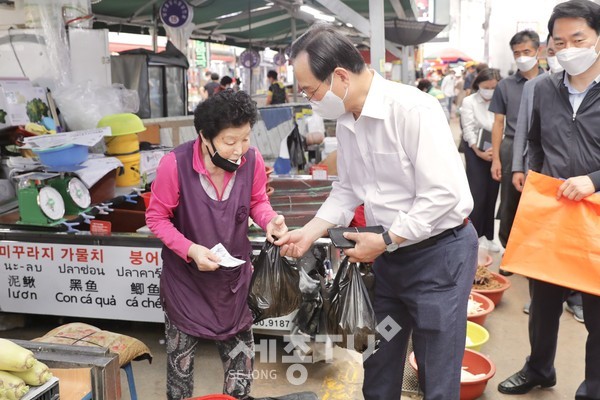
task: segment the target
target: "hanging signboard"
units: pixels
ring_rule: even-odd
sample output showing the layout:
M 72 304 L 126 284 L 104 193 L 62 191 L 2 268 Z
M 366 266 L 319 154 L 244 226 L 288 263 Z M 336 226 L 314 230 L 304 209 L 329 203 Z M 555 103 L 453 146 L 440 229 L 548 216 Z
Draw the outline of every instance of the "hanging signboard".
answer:
M 200 68 L 206 68 L 208 65 L 208 63 L 207 46 L 205 42 L 197 40 L 194 41 L 195 58 L 196 66 Z
M 161 6 L 159 12 L 161 20 L 165 26 L 173 28 L 181 28 L 191 23 L 193 16 L 193 8 L 184 0 L 165 0 Z
M 245 49 L 240 55 L 240 63 L 246 68 L 253 68 L 257 67 L 260 63 L 261 59 L 260 60 L 260 55 L 256 50 L 252 49 Z

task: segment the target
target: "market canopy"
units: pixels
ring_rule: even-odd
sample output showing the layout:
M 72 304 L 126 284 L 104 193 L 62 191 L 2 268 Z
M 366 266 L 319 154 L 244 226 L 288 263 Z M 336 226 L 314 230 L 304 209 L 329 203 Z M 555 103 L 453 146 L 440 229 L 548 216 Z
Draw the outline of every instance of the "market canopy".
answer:
M 301 10 L 301 6 L 308 6 L 327 15 L 332 15 L 336 18 L 334 22 L 342 31 L 357 43 L 368 44 L 368 38 L 346 22 L 344 14 L 355 13 L 369 19 L 369 1 L 364 0 L 203 0 L 188 0 L 193 9 L 193 21 L 195 25 L 192 38 L 246 47 L 250 44 L 257 47 L 285 48 L 293 41 L 293 24 L 298 37 L 317 20 L 314 16 Z M 155 25 L 159 8 L 164 0 L 100 0 L 91 6 L 96 20 L 94 27 L 133 33 L 148 33 Z M 418 12 L 414 0 L 384 0 L 384 20 L 391 21 L 401 16 L 407 19 L 416 19 Z M 412 44 L 415 40 L 403 41 L 401 34 L 387 40 L 400 44 Z M 339 13 L 333 14 L 330 9 L 339 9 Z M 424 28 L 425 32 L 432 33 L 432 29 Z M 160 32 L 165 33 L 158 23 Z
M 453 48 L 446 48 L 441 50 L 431 53 L 425 56 L 425 60 L 440 60 L 444 63 L 451 63 L 472 61 L 473 59 L 469 56 L 463 52 L 457 49 Z
M 421 21 L 402 19 L 394 19 L 391 21 L 386 21 L 385 26 L 385 36 L 387 40 L 402 45 L 418 45 L 429 41 L 436 37 L 447 25 L 436 24 L 426 21 Z

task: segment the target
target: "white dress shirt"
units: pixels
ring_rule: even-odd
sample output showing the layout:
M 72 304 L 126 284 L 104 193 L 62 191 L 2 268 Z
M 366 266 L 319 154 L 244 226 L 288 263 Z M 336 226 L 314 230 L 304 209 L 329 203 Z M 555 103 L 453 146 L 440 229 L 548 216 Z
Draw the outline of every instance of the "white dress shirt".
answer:
M 334 224 L 347 226 L 352 219 L 356 207 L 364 202 L 367 225 L 381 225 L 395 234 L 406 239 L 402 246 L 413 244 L 461 224 L 472 210 L 473 202 L 464 168 L 442 108 L 436 98 L 420 91 L 414 87 L 386 80 L 375 72 L 360 118 L 355 120 L 352 113 L 346 113 L 337 120 L 336 134 L 338 141 L 337 167 L 339 181 L 334 183 L 330 195 L 317 213 L 317 217 Z
M 494 120 L 494 113 L 490 112 L 488 109 L 490 102 L 484 100 L 478 92 L 464 98 L 460 111 L 463 135 L 463 138 L 470 147 L 477 143 L 479 129 L 483 128 L 484 129 L 491 132 Z

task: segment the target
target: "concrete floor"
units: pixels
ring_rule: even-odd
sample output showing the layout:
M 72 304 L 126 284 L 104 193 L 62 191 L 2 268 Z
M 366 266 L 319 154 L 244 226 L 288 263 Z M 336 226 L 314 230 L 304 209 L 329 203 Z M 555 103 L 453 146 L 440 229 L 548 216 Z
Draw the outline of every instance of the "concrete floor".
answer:
M 273 341 L 273 336 L 256 335 L 256 342 L 271 340 L 269 350 L 276 349 L 277 362 L 270 362 L 257 358 L 255 367 L 257 375 L 253 387 L 252 396 L 272 396 L 307 390 L 314 391 L 322 400 L 336 400 L 363 399 L 361 392 L 362 376 L 361 358 L 357 353 L 338 348 L 334 349 L 333 362 L 301 363 L 306 369 L 306 382 L 299 386 L 289 383 L 285 373 L 294 372 L 290 362 L 282 362 L 282 355 L 287 354 L 284 349 L 286 343 L 280 338 Z M 496 376 L 490 381 L 482 399 L 488 400 L 493 399 L 512 398 L 497 392 L 496 387 L 499 382 L 520 369 L 529 350 L 527 327 L 527 317 L 521 310 L 528 297 L 527 282 L 522 276 L 511 276 L 512 286 L 505 294 L 500 304 L 489 316 L 485 324 L 490 334 L 490 339 L 481 350 L 494 361 L 497 369 Z M 163 328 L 160 324 L 99 320 L 79 320 L 99 327 L 138 338 L 148 345 L 154 357 L 152 364 L 145 361 L 133 363 L 137 390 L 139 399 L 151 400 L 164 398 L 165 384 L 166 356 L 163 342 Z M 561 328 L 556 363 L 558 383 L 553 389 L 533 390 L 530 394 L 516 397 L 520 400 L 543 398 L 549 400 L 572 399 L 577 388 L 583 378 L 584 368 L 584 347 L 586 332 L 584 325 L 575 321 L 570 314 L 565 312 L 561 318 Z M 196 354 L 195 381 L 195 396 L 221 392 L 222 372 L 219 358 L 213 344 L 207 341 L 201 343 Z M 59 324 L 72 321 L 50 317 L 28 316 L 27 327 L 0 332 L 0 337 L 29 340 L 42 335 Z M 122 372 L 123 399 L 129 399 L 125 377 Z M 492 269 L 496 270 L 501 258 L 496 253 Z M 299 378 L 299 371 L 294 376 Z
M 276 340 L 277 361 L 272 363 L 257 360 L 255 368 L 259 374 L 253 386 L 252 396 L 274 396 L 294 392 L 308 390 L 316 392 L 322 400 L 361 400 L 362 367 L 359 354 L 338 348 L 334 349 L 333 363 L 301 364 L 306 367 L 307 381 L 298 387 L 289 383 L 286 374 L 290 365 L 281 361 L 285 345 L 282 340 Z M 512 287 L 505 293 L 503 300 L 487 320 L 485 326 L 490 333 L 490 339 L 481 350 L 495 362 L 497 373 L 490 381 L 482 400 L 512 398 L 497 392 L 496 388 L 498 383 L 521 368 L 529 350 L 527 327 L 527 316 L 521 311 L 528 297 L 527 281 L 521 276 L 511 276 Z M 154 357 L 152 365 L 145 361 L 133 363 L 139 400 L 164 399 L 166 360 L 162 325 L 157 324 L 99 320 L 83 321 L 108 330 L 136 337 L 148 345 Z M 561 328 L 556 363 L 558 385 L 551 389 L 535 390 L 526 395 L 515 397 L 520 400 L 536 399 L 542 397 L 549 400 L 572 399 L 584 373 L 584 347 L 587 334 L 584 325 L 575 321 L 569 313 L 564 313 L 561 319 Z M 202 342 L 196 354 L 195 383 L 195 396 L 221 392 L 222 378 L 221 364 L 213 344 L 209 342 Z M 23 339 L 27 340 L 40 336 L 60 324 L 69 321 L 60 321 L 56 318 L 30 316 L 28 327 L 0 332 L 0 337 Z M 129 399 L 125 377 L 122 372 L 123 399 Z M 492 269 L 497 270 L 501 256 L 496 252 Z M 457 122 L 454 118 L 451 125 L 457 136 Z M 256 335 L 256 341 L 274 338 Z

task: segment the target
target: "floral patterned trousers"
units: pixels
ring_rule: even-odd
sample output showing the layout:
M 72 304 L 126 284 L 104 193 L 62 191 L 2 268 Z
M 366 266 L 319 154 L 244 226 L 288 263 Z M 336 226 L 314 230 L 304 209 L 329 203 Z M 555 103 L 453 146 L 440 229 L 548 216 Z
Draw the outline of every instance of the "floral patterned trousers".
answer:
M 192 397 L 194 382 L 194 354 L 199 338 L 184 333 L 171 323 L 167 315 L 165 313 L 165 328 L 167 352 L 167 400 L 179 400 Z M 252 374 L 254 363 L 254 342 L 252 330 L 250 329 L 239 333 L 231 339 L 215 342 L 223 364 L 224 372 L 224 378 L 223 393 L 239 399 L 247 399 L 250 392 L 252 380 Z

